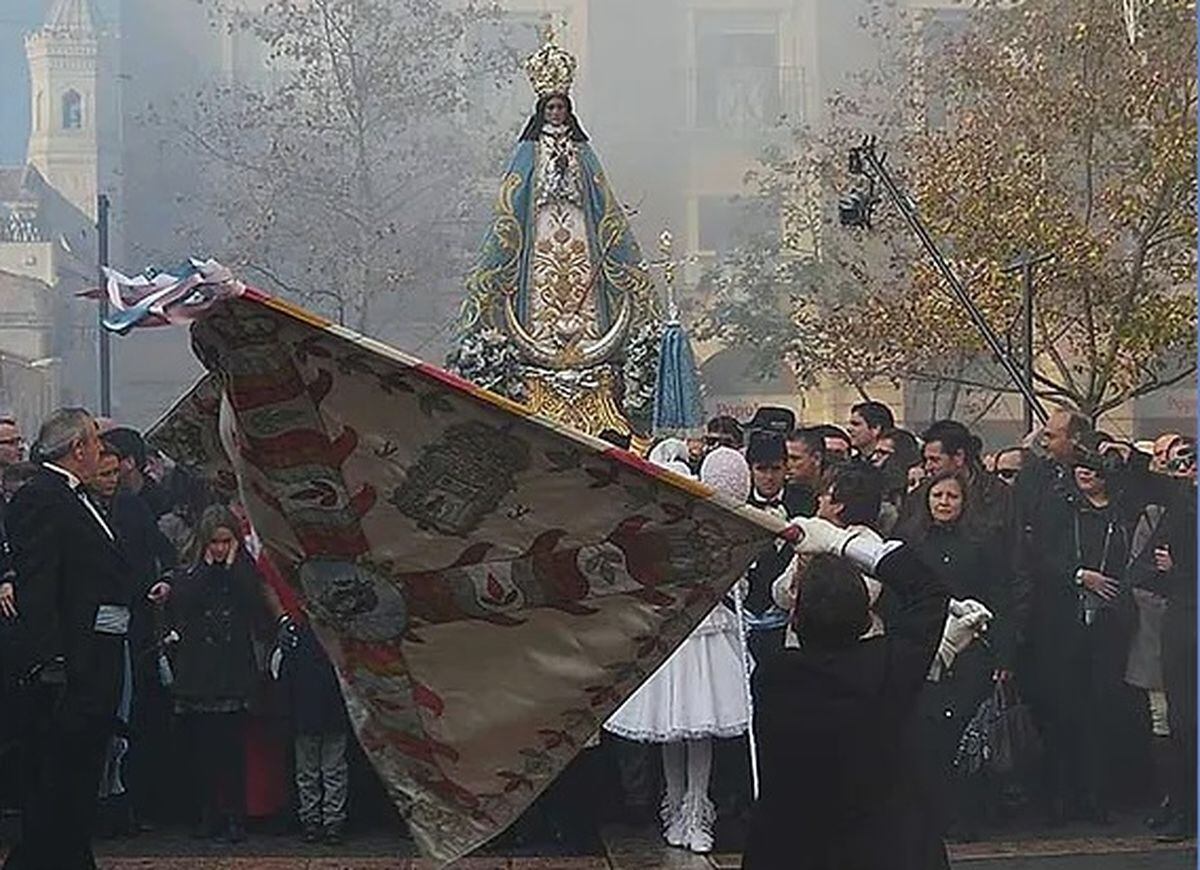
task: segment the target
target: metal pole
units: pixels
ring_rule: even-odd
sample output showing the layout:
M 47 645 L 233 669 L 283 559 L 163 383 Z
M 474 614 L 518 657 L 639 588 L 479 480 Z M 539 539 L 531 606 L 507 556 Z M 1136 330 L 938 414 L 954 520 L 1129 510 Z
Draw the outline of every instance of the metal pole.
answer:
M 1049 262 L 1054 259 L 1054 254 L 1050 253 L 1038 255 L 1026 252 L 1009 264 L 1004 271 L 1009 272 L 1020 270 L 1023 278 L 1022 295 L 1022 315 L 1023 373 L 1028 391 L 1033 393 L 1035 368 L 1034 347 L 1034 271 L 1038 265 Z M 1034 411 L 1026 401 L 1024 412 L 1024 432 L 1031 432 L 1034 427 Z
M 109 264 L 109 219 L 110 203 L 107 194 L 100 194 L 97 201 L 98 259 L 98 266 L 101 294 L 98 325 L 99 333 L 98 349 L 99 357 L 99 396 L 100 416 L 111 417 L 111 371 L 110 334 L 103 324 L 109 313 L 109 304 L 107 294 L 107 278 L 104 270 Z
M 1034 327 L 1033 308 L 1033 263 L 1027 258 L 1023 268 L 1024 277 L 1023 296 L 1023 355 L 1025 382 L 1029 393 L 1033 393 L 1034 383 L 1034 348 L 1033 331 Z M 1033 409 L 1026 401 L 1024 417 L 1024 433 L 1033 432 Z
M 889 194 L 910 227 L 916 234 L 959 303 L 963 306 L 972 322 L 997 360 L 1020 391 L 1038 419 L 1044 423 L 1048 418 L 1047 413 L 1034 392 L 1026 383 L 1025 378 L 1005 351 L 994 332 L 967 292 L 965 287 L 952 270 L 925 227 L 907 195 L 898 188 L 875 151 L 873 141 L 868 139 L 858 150 Z
M 754 708 L 751 684 L 752 660 L 748 645 L 747 630 L 744 613 L 744 605 L 739 580 L 733 584 L 733 593 L 738 630 L 739 644 L 742 660 L 743 691 L 748 713 L 748 747 L 751 777 L 752 795 L 754 800 L 758 800 L 760 789 L 760 778 L 758 752 L 754 728 Z

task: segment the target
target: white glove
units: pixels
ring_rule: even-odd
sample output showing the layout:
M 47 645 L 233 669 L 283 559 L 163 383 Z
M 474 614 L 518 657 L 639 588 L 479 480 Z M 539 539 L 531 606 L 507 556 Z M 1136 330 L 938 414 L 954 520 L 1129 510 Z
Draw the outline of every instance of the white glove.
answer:
M 798 557 L 794 556 L 784 570 L 772 584 L 772 597 L 774 602 L 780 609 L 790 613 L 795 605 L 796 597 L 796 578 L 798 567 Z
M 860 533 L 855 530 L 841 528 L 823 519 L 804 517 L 797 517 L 789 521 L 789 529 L 782 534 L 786 539 L 791 540 L 797 553 L 812 554 L 824 553 L 840 556 L 844 554 L 847 543 Z
M 817 518 L 796 517 L 780 535 L 792 543 L 798 553 L 824 553 L 847 558 L 866 574 L 874 575 L 877 564 L 885 555 L 901 545 L 899 541 L 883 541 L 862 527 L 841 528 L 825 520 Z
M 993 615 L 987 607 L 978 601 L 970 599 L 960 601 L 952 599 L 938 650 L 937 658 L 943 671 L 951 668 L 958 654 L 967 648 L 979 636 L 985 632 Z

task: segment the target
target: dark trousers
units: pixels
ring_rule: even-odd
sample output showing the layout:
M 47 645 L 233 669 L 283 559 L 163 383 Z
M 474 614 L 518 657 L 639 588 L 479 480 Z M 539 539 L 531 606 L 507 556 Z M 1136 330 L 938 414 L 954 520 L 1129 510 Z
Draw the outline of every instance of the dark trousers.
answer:
M 173 760 L 171 751 L 172 701 L 168 692 L 157 681 L 156 660 L 134 671 L 134 689 L 129 727 L 130 746 L 124 769 L 130 804 L 136 819 L 164 823 L 171 817 L 172 801 L 178 790 L 173 781 Z
M 190 712 L 183 715 L 183 725 L 194 766 L 195 791 L 200 820 L 206 824 L 224 816 L 240 823 L 245 819 L 246 781 L 245 740 L 246 726 L 246 714 L 242 712 L 208 713 Z
M 1127 640 L 1110 625 L 1097 624 L 1064 638 L 1058 650 L 1044 653 L 1056 673 L 1039 687 L 1037 707 L 1044 740 L 1043 767 L 1044 787 L 1048 798 L 1073 810 L 1108 809 L 1114 798 L 1115 772 L 1114 761 L 1123 750 L 1119 739 L 1121 713 L 1126 687 L 1123 681 L 1123 661 Z
M 22 740 L 21 767 L 21 839 L 4 863 L 4 870 L 95 870 L 95 863 L 91 848 L 91 839 L 97 804 L 99 782 L 113 723 L 111 719 L 79 717 L 65 723 L 56 713 L 60 689 L 38 686 L 21 690 Z

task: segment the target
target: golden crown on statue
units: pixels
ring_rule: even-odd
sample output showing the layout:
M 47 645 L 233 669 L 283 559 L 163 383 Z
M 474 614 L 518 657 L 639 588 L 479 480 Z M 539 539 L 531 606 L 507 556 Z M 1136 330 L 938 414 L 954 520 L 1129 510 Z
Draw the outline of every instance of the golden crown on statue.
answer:
M 534 91 L 540 99 L 552 95 L 568 95 L 575 75 L 577 63 L 572 55 L 556 45 L 552 32 L 547 32 L 545 44 L 525 61 L 525 70 Z

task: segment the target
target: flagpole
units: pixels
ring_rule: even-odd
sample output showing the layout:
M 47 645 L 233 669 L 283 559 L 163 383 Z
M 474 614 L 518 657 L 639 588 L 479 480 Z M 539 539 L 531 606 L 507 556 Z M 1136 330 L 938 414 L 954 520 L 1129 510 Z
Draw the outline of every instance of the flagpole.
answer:
M 106 290 L 107 284 L 106 268 L 109 264 L 109 223 L 110 201 L 107 194 L 98 194 L 97 207 L 98 271 L 101 290 L 98 327 L 99 399 L 99 412 L 101 417 L 111 417 L 112 411 L 111 361 L 110 337 L 108 329 L 104 325 L 109 313 L 109 302 Z
M 759 794 L 759 769 L 757 748 L 754 730 L 754 709 L 751 685 L 752 660 L 750 655 L 742 600 L 741 579 L 734 584 L 733 592 L 742 662 L 743 690 L 748 712 L 748 747 L 751 773 L 752 793 L 756 801 Z

